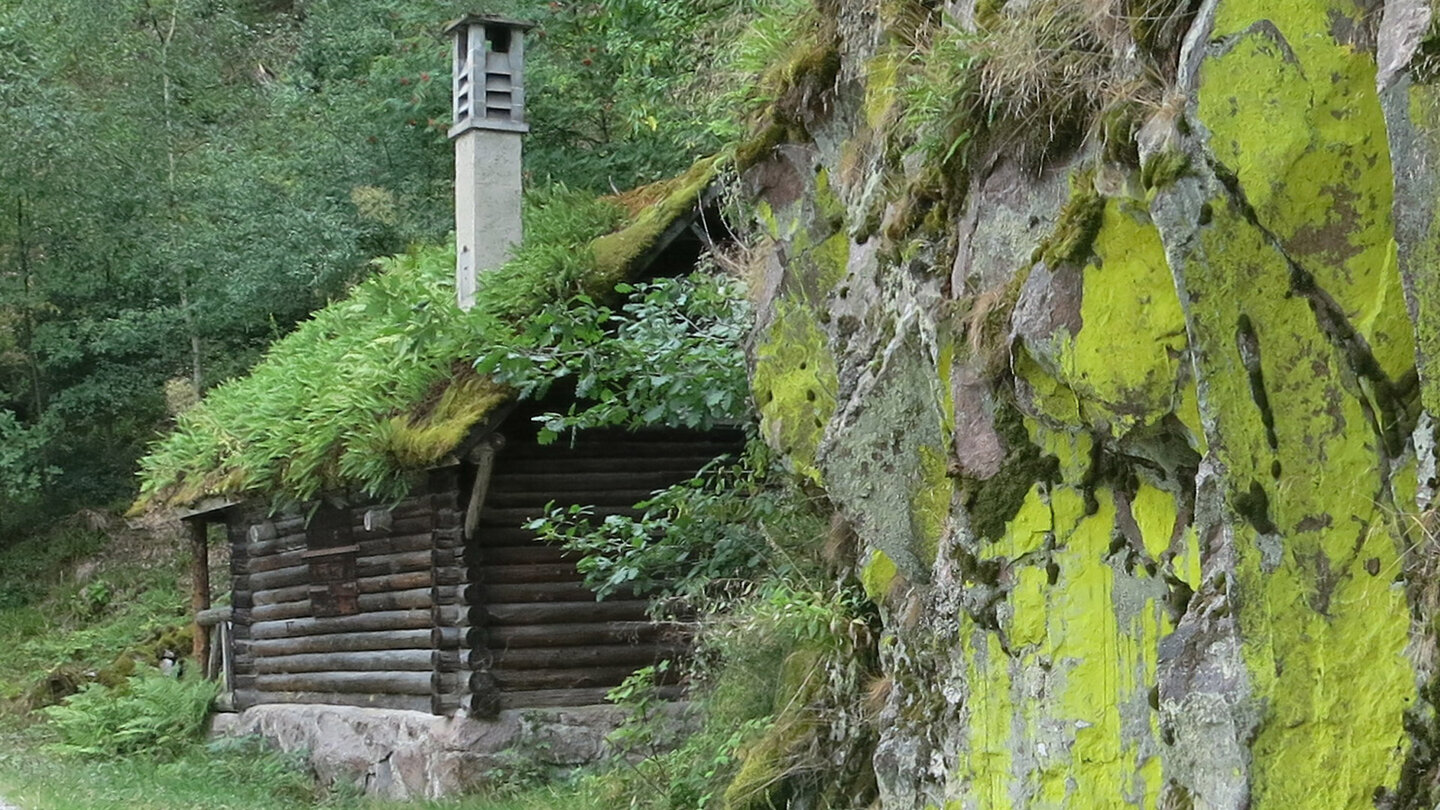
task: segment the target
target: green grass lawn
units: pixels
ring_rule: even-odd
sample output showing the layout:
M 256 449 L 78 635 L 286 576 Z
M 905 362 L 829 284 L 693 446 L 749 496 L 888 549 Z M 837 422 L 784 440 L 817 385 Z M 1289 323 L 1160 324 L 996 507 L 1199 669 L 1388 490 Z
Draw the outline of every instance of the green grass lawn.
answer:
M 49 754 L 33 748 L 35 735 L 11 734 L 0 740 L 7 752 L 0 755 L 0 795 L 23 810 L 150 810 L 249 808 L 260 810 L 317 807 L 319 798 L 309 777 L 283 757 L 254 750 L 211 751 L 200 744 L 173 761 L 163 763 L 141 758 L 110 761 L 98 761 Z

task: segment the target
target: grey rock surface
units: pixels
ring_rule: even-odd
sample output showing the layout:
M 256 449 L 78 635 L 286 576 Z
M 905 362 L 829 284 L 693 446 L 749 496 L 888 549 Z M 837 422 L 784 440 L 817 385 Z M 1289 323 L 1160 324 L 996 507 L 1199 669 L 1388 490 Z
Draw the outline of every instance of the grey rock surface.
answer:
M 612 706 L 502 711 L 494 720 L 436 716 L 407 711 L 316 705 L 270 705 L 253 707 L 239 714 L 217 715 L 212 726 L 212 736 L 260 736 L 284 752 L 304 751 L 318 779 L 325 785 L 350 785 L 373 797 L 401 801 L 442 798 L 478 788 L 509 768 L 564 770 L 596 761 L 613 751 L 606 738 L 625 718 L 625 710 Z M 683 705 L 672 707 L 677 719 L 684 714 Z

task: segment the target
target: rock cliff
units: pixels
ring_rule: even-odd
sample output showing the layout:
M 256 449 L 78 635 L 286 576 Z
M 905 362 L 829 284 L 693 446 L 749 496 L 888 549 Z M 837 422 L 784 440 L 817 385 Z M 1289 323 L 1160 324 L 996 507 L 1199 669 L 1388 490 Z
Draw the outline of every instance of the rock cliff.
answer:
M 1432 507 L 1440 394 L 1439 41 L 1425 0 L 1008 1 L 928 5 L 907 0 L 828 0 L 817 12 L 813 40 L 798 50 L 754 138 L 737 156 L 760 238 L 752 284 L 761 312 L 751 356 L 764 437 L 829 499 L 860 539 L 862 580 L 885 617 L 882 657 L 888 686 L 875 765 L 885 808 L 1433 808 L 1440 799 L 1440 719 L 1436 719 L 1440 546 Z

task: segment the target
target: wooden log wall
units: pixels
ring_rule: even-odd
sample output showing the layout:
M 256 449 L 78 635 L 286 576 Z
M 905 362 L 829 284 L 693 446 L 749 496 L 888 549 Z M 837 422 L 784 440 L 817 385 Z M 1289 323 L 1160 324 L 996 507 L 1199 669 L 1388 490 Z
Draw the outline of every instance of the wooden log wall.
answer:
M 475 535 L 465 543 L 470 585 L 464 590 L 471 626 L 465 638 L 477 680 L 495 691 L 497 709 L 602 704 L 606 693 L 636 669 L 684 652 L 686 627 L 649 622 L 644 599 L 616 594 L 599 603 L 584 585 L 573 556 L 540 540 L 523 525 L 544 513 L 546 505 L 592 504 L 598 517 L 635 514 L 634 505 L 658 490 L 687 479 L 717 456 L 736 453 L 744 446 L 738 431 L 586 431 L 573 445 L 564 440 L 548 446 L 537 445 L 532 434 L 511 435 L 497 456 Z M 508 425 L 528 424 L 519 413 Z
M 232 509 L 226 518 L 232 546 L 234 680 L 236 709 L 263 703 L 321 703 L 412 710 L 448 715 L 462 708 L 475 717 L 491 716 L 502 709 L 595 704 L 635 669 L 685 652 L 686 627 L 650 622 L 644 598 L 613 596 L 600 603 L 583 583 L 572 556 L 542 542 L 523 525 L 542 514 L 547 503 L 594 505 L 597 515 L 634 514 L 633 505 L 655 491 L 684 480 L 716 457 L 741 450 L 739 432 L 641 431 L 589 431 L 577 444 L 536 445 L 526 414 L 509 420 L 518 430 L 508 443 L 492 442 L 480 464 L 433 469 L 409 497 L 395 505 L 323 505 L 276 517 L 254 509 Z
M 235 703 L 238 709 L 262 703 L 318 703 L 452 713 L 469 687 L 467 654 L 456 645 L 442 646 L 438 627 L 462 632 L 467 623 L 457 468 L 434 470 L 410 497 L 394 505 L 306 506 L 300 513 L 272 516 L 256 509 L 236 510 L 227 519 L 231 545 Z

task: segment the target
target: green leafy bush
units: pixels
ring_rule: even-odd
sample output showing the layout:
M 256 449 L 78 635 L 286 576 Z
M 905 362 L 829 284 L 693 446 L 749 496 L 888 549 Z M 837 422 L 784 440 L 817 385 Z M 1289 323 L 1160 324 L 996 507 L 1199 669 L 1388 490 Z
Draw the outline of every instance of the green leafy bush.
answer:
M 577 566 L 600 599 L 621 591 L 705 601 L 708 593 L 759 578 L 791 575 L 805 565 L 796 561 L 806 543 L 817 548 L 823 532 L 798 491 L 769 465 L 769 451 L 758 441 L 750 442 L 743 459 L 722 459 L 706 467 L 691 479 L 661 491 L 636 506 L 643 513 L 636 518 L 612 514 L 596 525 L 591 507 L 581 505 L 551 509 L 549 514 L 528 524 L 543 537 L 582 555 Z
M 116 757 L 139 756 L 162 758 L 173 756 L 198 739 L 205 723 L 210 703 L 218 692 L 217 684 L 197 678 L 176 678 L 164 676 L 152 668 L 146 668 L 131 677 L 125 687 L 112 690 L 98 684 L 89 684 L 60 704 L 43 709 L 61 740 L 53 747 L 60 752 L 90 757 Z
M 877 678 L 878 616 L 834 542 L 838 536 L 827 524 L 825 504 L 811 500 L 791 478 L 772 466 L 758 441 L 739 462 L 717 465 L 645 502 L 640 518 L 612 517 L 595 524 L 584 507 L 554 510 L 531 527 L 581 553 L 588 584 L 602 595 L 633 590 L 678 599 L 699 611 L 695 654 L 680 665 L 698 716 L 699 730 L 677 742 L 672 714 L 659 710 L 654 691 L 661 666 L 643 669 L 610 696 L 630 713 L 628 721 L 610 740 L 617 750 L 613 768 L 591 779 L 585 789 L 604 798 L 604 806 L 701 810 L 715 807 L 758 808 L 786 806 L 791 799 L 824 808 L 864 806 L 874 788 L 867 774 L 876 734 L 867 695 Z
M 577 401 L 565 412 L 542 416 L 541 443 L 548 443 L 566 431 L 596 427 L 659 424 L 704 429 L 745 418 L 748 412 L 748 387 L 742 343 L 749 331 L 751 311 L 741 282 L 712 272 L 697 272 L 682 278 L 667 278 L 648 283 L 616 285 L 615 292 L 627 296 L 617 308 L 585 294 L 548 305 L 525 322 L 514 339 L 479 359 L 475 370 L 517 390 L 522 398 L 539 399 L 559 379 L 573 379 Z

